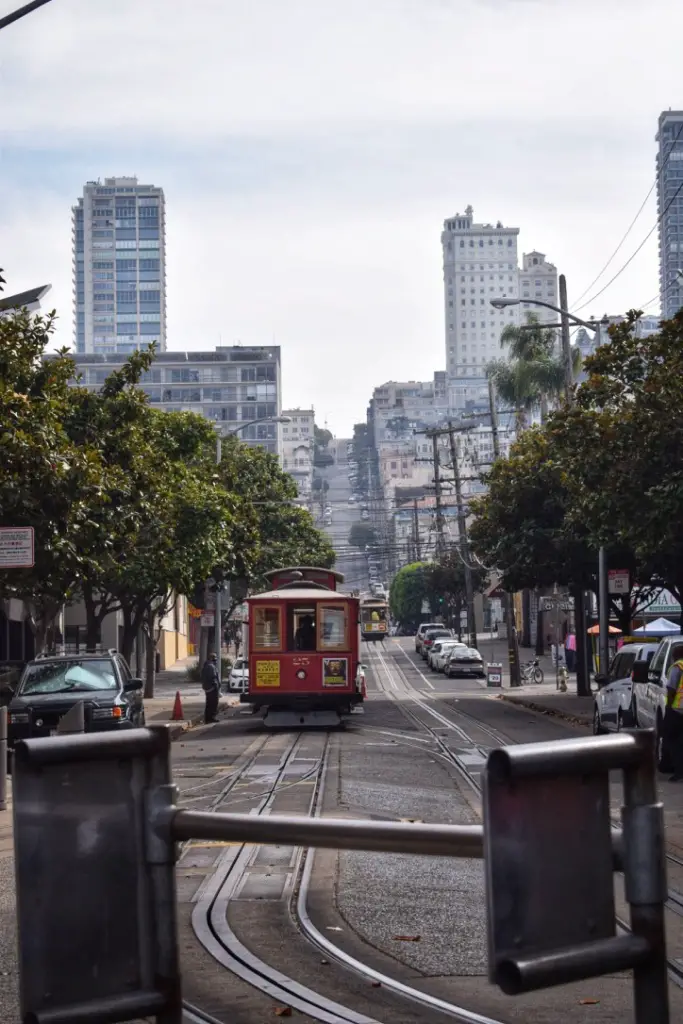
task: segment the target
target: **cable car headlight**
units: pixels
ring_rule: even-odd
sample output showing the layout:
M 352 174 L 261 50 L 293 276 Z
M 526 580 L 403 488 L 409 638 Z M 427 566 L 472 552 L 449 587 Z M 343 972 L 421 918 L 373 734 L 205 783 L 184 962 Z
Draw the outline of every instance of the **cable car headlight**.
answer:
M 296 675 L 298 679 L 303 680 L 307 678 L 307 674 L 304 669 L 299 669 L 301 670 L 297 671 Z

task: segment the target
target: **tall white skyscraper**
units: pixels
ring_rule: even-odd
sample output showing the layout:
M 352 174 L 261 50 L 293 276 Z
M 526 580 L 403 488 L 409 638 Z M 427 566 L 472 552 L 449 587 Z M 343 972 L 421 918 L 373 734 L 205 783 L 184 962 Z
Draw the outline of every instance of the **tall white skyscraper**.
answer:
M 557 305 L 557 270 L 539 252 L 524 255 L 522 271 L 518 265 L 517 240 L 520 228 L 505 228 L 500 221 L 495 224 L 474 224 L 472 207 L 468 206 L 465 212 L 445 221 L 441 238 L 443 254 L 446 356 L 449 409 L 464 410 L 489 403 L 484 366 L 502 356 L 500 341 L 502 331 L 507 325 L 523 323 L 528 312 L 533 312 L 544 322 L 554 322 L 558 314 L 532 305 L 531 300 L 538 299 Z M 505 298 L 519 300 L 517 304 L 498 310 L 491 305 L 491 298 Z
M 166 349 L 165 249 L 165 204 L 163 190 L 156 186 L 139 184 L 136 177 L 115 177 L 86 183 L 82 197 L 73 208 L 74 344 L 76 353 L 127 354 L 156 341 L 159 352 Z

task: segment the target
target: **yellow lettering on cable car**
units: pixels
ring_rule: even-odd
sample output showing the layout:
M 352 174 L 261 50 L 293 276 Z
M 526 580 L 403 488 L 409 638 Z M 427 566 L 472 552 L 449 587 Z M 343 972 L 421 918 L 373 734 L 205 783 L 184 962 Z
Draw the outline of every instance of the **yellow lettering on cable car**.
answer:
M 280 663 L 276 660 L 260 660 L 256 662 L 256 675 L 255 682 L 257 687 L 280 687 Z

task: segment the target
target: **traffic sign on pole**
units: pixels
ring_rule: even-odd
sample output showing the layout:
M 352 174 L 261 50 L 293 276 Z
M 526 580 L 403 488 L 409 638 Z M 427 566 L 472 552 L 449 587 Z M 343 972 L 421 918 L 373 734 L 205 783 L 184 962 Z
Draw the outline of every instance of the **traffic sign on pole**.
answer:
M 628 570 L 608 570 L 608 593 L 615 595 L 630 594 L 630 575 Z
M 35 564 L 34 553 L 34 527 L 0 527 L 0 569 L 25 568 L 31 568 Z

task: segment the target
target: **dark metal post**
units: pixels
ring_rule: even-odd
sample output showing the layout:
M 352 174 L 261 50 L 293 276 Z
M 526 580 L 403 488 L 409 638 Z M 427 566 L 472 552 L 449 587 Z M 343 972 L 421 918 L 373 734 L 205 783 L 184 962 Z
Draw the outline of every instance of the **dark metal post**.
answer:
M 603 545 L 599 550 L 599 581 L 598 585 L 599 595 L 599 673 L 607 673 L 609 665 L 609 611 L 608 578 L 607 559 L 606 550 Z
M 663 807 L 657 800 L 657 791 L 653 733 L 637 733 L 639 742 L 648 748 L 637 766 L 625 769 L 623 775 L 624 806 L 622 810 L 625 895 L 630 907 L 630 922 L 633 935 L 645 939 L 650 947 L 650 954 L 646 961 L 634 966 L 634 1017 L 636 1024 L 670 1024 L 665 925 L 665 905 L 667 893 Z
M 434 476 L 435 492 L 436 516 L 436 554 L 437 560 L 443 555 L 444 549 L 444 523 L 442 510 L 441 487 L 438 442 L 438 432 L 431 435 L 433 450 Z
M 450 420 L 448 432 L 456 495 L 458 527 L 460 552 L 464 567 L 467 613 L 468 641 L 471 647 L 477 648 L 477 640 L 474 601 L 474 590 L 467 535 L 467 518 L 463 500 L 457 445 L 453 426 Z
M 0 811 L 5 810 L 7 805 L 7 761 L 8 755 L 7 732 L 7 708 L 3 706 L 0 709 Z
M 502 599 L 506 625 L 509 669 L 510 673 L 510 687 L 521 687 L 521 671 L 517 630 L 513 595 L 504 590 Z M 493 379 L 488 377 L 488 390 L 494 459 L 499 459 L 501 455 L 495 388 Z
M 562 354 L 565 376 L 565 388 L 568 401 L 571 401 L 573 382 L 573 372 L 571 351 L 570 330 L 566 277 L 563 274 L 559 276 L 559 291 L 561 314 L 561 326 Z
M 417 499 L 413 499 L 413 518 L 414 540 L 415 555 L 417 563 L 421 561 L 421 546 L 419 530 L 419 519 Z

